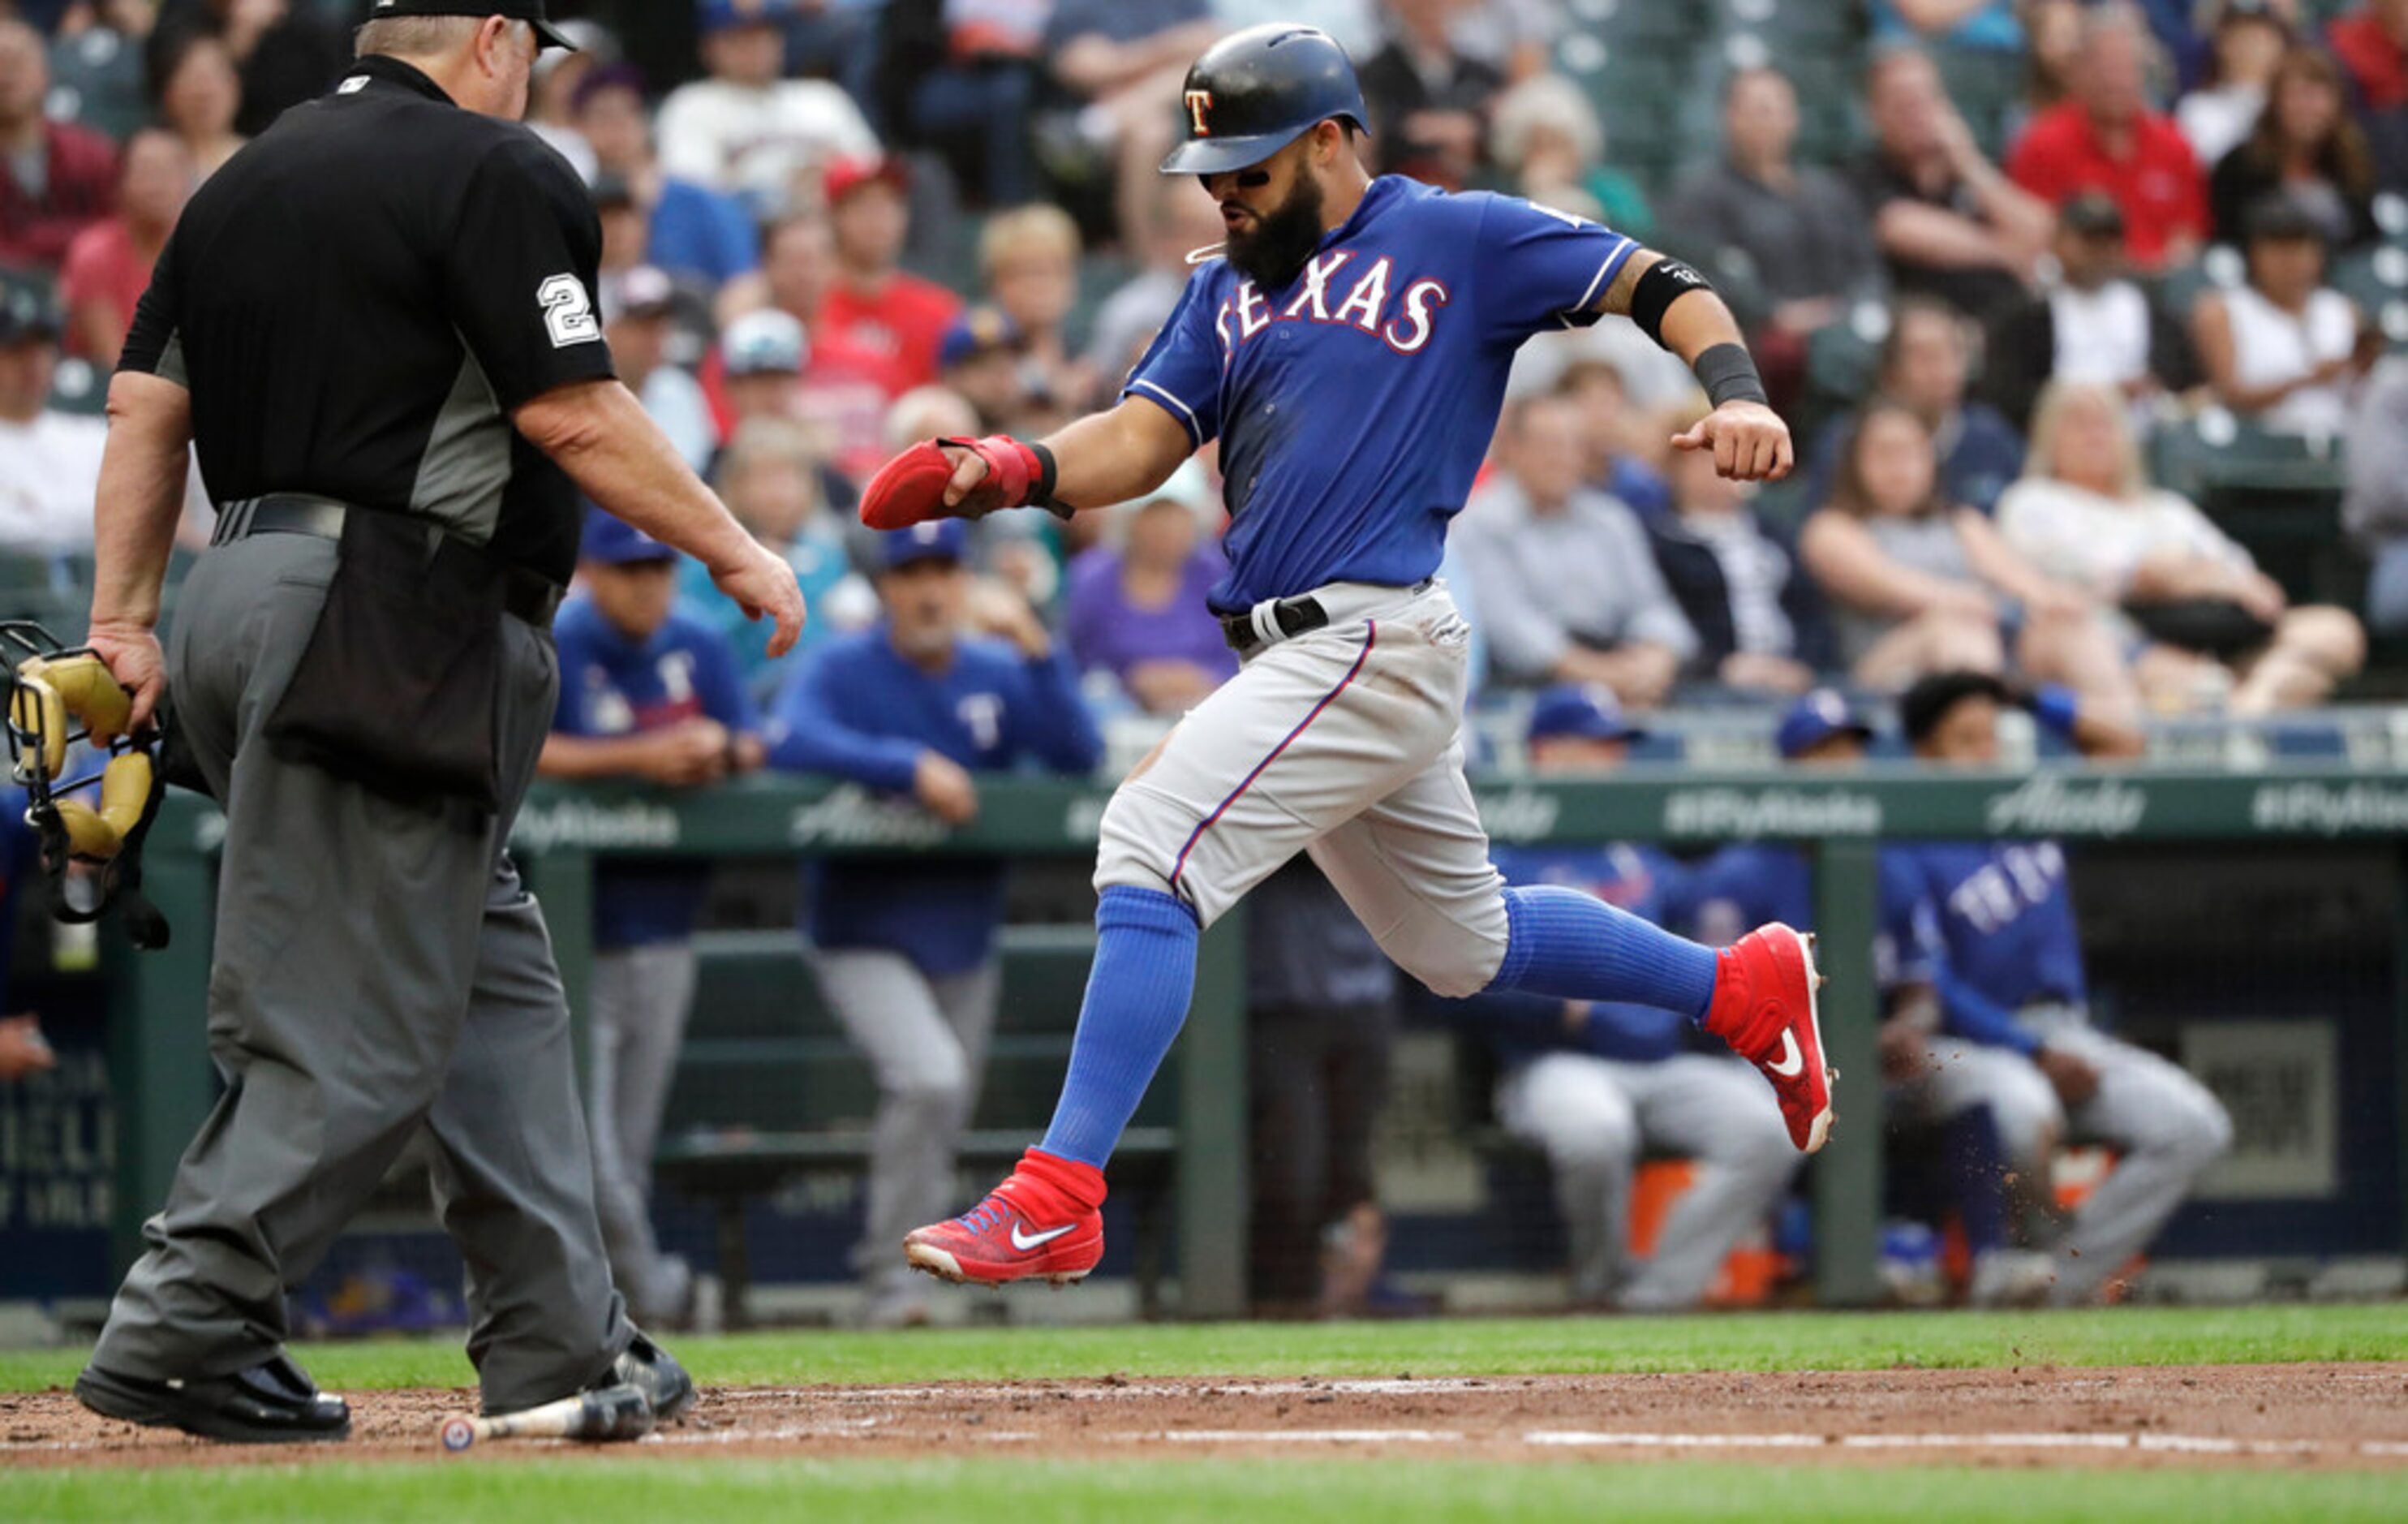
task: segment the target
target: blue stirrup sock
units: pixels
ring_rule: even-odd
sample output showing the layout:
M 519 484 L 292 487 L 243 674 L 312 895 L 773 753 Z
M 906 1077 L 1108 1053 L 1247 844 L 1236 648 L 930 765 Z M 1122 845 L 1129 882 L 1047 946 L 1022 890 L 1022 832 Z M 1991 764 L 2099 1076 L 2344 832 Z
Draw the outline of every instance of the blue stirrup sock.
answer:
M 1678 937 L 1583 892 L 1556 885 L 1508 888 L 1504 894 L 1510 925 L 1506 958 L 1489 987 L 1570 999 L 1627 1001 L 1653 1005 L 1702 1022 L 1714 993 L 1717 959 L 1713 950 Z
M 1199 927 L 1194 913 L 1182 900 L 1159 890 L 1114 885 L 1101 892 L 1096 918 L 1097 944 L 1061 1098 L 1041 1147 L 1047 1154 L 1102 1168 L 1182 1028 L 1193 997 Z

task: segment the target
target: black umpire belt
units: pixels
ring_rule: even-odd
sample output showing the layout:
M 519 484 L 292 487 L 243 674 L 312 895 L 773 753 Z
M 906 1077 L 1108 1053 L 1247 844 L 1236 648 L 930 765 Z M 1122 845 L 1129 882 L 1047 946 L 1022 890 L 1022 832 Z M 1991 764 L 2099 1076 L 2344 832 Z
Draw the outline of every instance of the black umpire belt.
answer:
M 1312 595 L 1303 595 L 1270 602 L 1266 616 L 1278 632 L 1276 639 L 1289 639 L 1328 626 L 1334 620 L 1324 601 Z M 1241 612 L 1217 615 L 1226 642 L 1240 656 L 1249 656 L 1271 640 L 1257 627 L 1256 615 L 1264 610 L 1258 605 Z M 1432 586 L 1433 579 L 1425 579 L 1417 583 L 1387 590 L 1401 596 L 1415 596 Z
M 260 534 L 291 533 L 340 541 L 349 513 L 367 510 L 333 499 L 302 494 L 273 494 L 225 503 L 219 510 L 210 543 L 215 547 Z M 549 627 L 567 590 L 537 572 L 522 567 L 505 566 L 505 611 L 537 627 Z M 426 524 L 431 534 L 449 533 L 429 519 Z

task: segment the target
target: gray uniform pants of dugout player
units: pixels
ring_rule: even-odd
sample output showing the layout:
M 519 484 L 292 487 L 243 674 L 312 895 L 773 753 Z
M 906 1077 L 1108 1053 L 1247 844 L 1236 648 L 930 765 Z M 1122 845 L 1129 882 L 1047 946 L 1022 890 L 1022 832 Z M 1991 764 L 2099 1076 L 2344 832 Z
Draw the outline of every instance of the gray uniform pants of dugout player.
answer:
M 331 540 L 268 533 L 211 550 L 189 576 L 170 636 L 167 669 L 180 722 L 227 819 L 208 995 L 210 1052 L 228 1087 L 180 1162 L 164 1209 L 144 1226 L 147 1251 L 126 1276 L 93 1359 L 103 1369 L 149 1379 L 196 1378 L 239 1371 L 269 1356 L 286 1338 L 285 1291 L 308 1275 L 421 1126 L 431 1131 L 436 1205 L 466 1260 L 472 1359 L 489 1411 L 510 1411 L 569 1394 L 605 1372 L 633 1333 L 608 1272 L 595 1213 L 589 1138 L 575 1085 L 567 1010 L 542 916 L 501 849 L 553 713 L 558 668 L 548 637 L 506 615 L 498 710 L 505 807 L 499 818 L 467 825 L 458 813 L 415 810 L 272 754 L 259 736 L 307 645 L 337 557 Z

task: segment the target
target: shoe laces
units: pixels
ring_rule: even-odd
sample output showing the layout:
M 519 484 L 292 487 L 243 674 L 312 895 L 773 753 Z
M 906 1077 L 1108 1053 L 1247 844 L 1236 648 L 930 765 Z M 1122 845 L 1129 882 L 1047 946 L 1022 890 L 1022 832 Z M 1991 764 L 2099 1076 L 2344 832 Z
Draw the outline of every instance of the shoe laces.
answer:
M 998 1195 L 991 1194 L 975 1208 L 957 1220 L 971 1233 L 982 1234 L 1001 1227 L 1008 1220 L 1009 1207 Z

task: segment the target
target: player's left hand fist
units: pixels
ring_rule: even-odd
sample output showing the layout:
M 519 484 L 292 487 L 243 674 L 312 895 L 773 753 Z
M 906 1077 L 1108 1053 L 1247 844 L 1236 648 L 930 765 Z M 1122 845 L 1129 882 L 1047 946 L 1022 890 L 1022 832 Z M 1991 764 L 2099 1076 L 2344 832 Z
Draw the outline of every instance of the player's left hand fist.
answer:
M 1779 481 L 1788 476 L 1794 466 L 1794 447 L 1788 427 L 1770 408 L 1752 400 L 1727 400 L 1694 426 L 1671 439 L 1674 448 L 1684 451 L 1712 450 L 1719 474 L 1727 479 L 1746 482 Z

